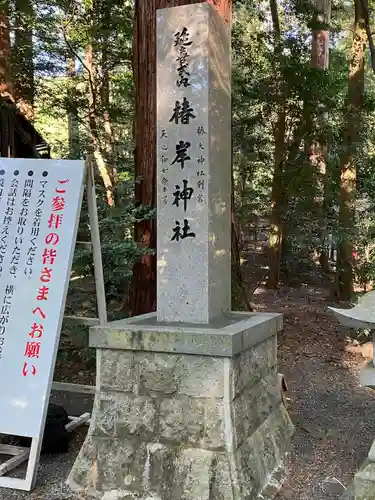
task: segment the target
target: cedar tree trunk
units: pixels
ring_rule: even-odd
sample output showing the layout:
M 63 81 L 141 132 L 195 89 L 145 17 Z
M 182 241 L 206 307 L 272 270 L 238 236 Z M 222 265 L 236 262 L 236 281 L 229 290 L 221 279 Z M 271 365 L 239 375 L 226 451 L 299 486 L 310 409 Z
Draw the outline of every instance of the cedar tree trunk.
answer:
M 277 0 L 270 0 L 270 4 L 274 34 L 274 62 L 275 66 L 274 70 L 277 77 L 276 99 L 277 105 L 277 118 L 275 126 L 274 138 L 275 144 L 274 163 L 274 169 L 271 198 L 271 211 L 269 243 L 269 270 L 266 284 L 267 288 L 273 289 L 277 288 L 279 281 L 280 262 L 282 251 L 282 245 L 285 205 L 285 198 L 283 182 L 283 171 L 285 160 L 285 140 L 286 118 L 286 108 L 284 94 L 282 87 L 283 83 L 281 74 L 277 67 L 281 54 L 281 36 L 277 4 Z
M 356 171 L 356 157 L 362 124 L 362 112 L 364 97 L 364 75 L 365 51 L 367 38 L 365 18 L 365 11 L 362 0 L 355 0 L 355 17 L 353 39 L 349 71 L 347 100 L 343 136 L 343 153 L 340 168 L 340 195 L 339 218 L 341 234 L 338 250 L 336 277 L 336 291 L 338 300 L 350 301 L 353 289 L 353 256 L 355 232 Z

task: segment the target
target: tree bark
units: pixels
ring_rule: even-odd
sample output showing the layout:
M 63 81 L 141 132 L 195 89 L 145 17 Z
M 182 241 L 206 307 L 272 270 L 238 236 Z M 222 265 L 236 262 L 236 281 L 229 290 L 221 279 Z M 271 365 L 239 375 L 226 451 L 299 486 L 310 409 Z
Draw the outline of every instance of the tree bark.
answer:
M 85 66 L 88 74 L 89 82 L 89 127 L 91 135 L 93 151 L 93 155 L 96 163 L 106 191 L 107 202 L 110 207 L 114 207 L 113 184 L 103 153 L 98 130 L 98 115 L 97 108 L 99 103 L 96 90 L 96 86 L 94 73 L 93 50 L 92 46 L 90 44 L 87 48 L 86 53 Z
M 156 197 L 156 63 L 156 9 L 198 3 L 202 0 L 136 0 L 135 7 L 135 18 L 133 34 L 133 68 L 135 91 L 135 173 L 137 180 L 135 195 L 137 205 L 155 207 Z M 156 310 L 156 257 L 154 253 L 143 256 L 134 269 L 127 304 L 130 314 L 134 316 L 150 312 Z M 143 220 L 135 225 L 135 240 L 145 248 L 153 251 L 156 247 L 156 224 L 154 220 Z M 228 23 L 231 21 L 231 0 L 209 0 Z M 239 258 L 233 261 L 237 256 L 232 253 L 232 265 L 236 266 L 235 276 L 241 276 Z M 233 244 L 238 246 L 236 231 L 232 229 Z
M 0 0 L 0 95 L 8 97 L 14 102 L 14 93 L 10 61 L 11 57 L 11 50 L 8 13 L 8 0 Z
M 331 0 L 315 0 L 315 8 L 316 10 L 315 21 L 323 25 L 312 30 L 312 45 L 311 62 L 313 67 L 324 70 L 328 69 L 329 65 L 329 30 L 327 26 L 330 22 L 331 16 Z
M 286 118 L 286 105 L 282 86 L 283 84 L 281 75 L 277 65 L 280 60 L 281 52 L 281 35 L 278 12 L 277 0 L 270 0 L 270 4 L 274 35 L 274 70 L 277 77 L 276 99 L 277 105 L 277 118 L 275 126 L 274 139 L 275 143 L 274 164 L 274 169 L 271 198 L 271 209 L 269 245 L 269 270 L 266 284 L 267 288 L 273 289 L 277 288 L 279 282 L 280 262 L 282 250 L 283 228 L 284 224 L 285 200 L 283 177 L 283 172 L 285 161 L 285 140 Z
M 338 248 L 336 279 L 336 291 L 338 300 L 350 301 L 353 290 L 353 256 L 355 232 L 356 171 L 356 158 L 359 139 L 362 126 L 362 112 L 364 97 L 364 76 L 365 54 L 367 35 L 366 30 L 365 13 L 362 0 L 354 0 L 355 18 L 348 83 L 348 90 L 343 135 L 343 153 L 340 164 L 340 196 L 339 217 L 341 236 Z
M 312 171 L 316 171 L 318 181 L 317 184 L 317 195 L 315 200 L 319 217 L 320 236 L 321 246 L 319 257 L 320 264 L 323 270 L 328 273 L 330 270 L 329 265 L 329 261 L 326 249 L 327 231 L 328 186 L 326 156 L 326 145 L 317 140 L 313 140 L 311 146 L 309 153 L 309 160 L 312 166 Z M 315 0 L 315 6 L 316 10 L 315 21 L 323 25 L 312 31 L 312 46 L 311 61 L 312 67 L 323 71 L 328 69 L 329 65 L 329 30 L 326 25 L 330 24 L 331 12 L 331 0 Z M 324 115 L 318 118 L 324 119 Z
M 33 34 L 34 10 L 31 0 L 15 0 L 14 47 L 13 45 L 12 65 L 14 84 L 14 92 L 18 107 L 23 114 L 27 117 L 30 122 L 34 122 L 34 65 L 33 58 L 34 54 L 33 45 Z
M 238 222 L 233 208 L 234 206 L 234 192 L 233 187 L 234 185 L 233 172 L 232 168 L 232 212 L 231 235 L 231 302 L 232 302 L 231 306 L 233 311 L 240 311 L 244 310 L 251 311 L 252 307 L 250 303 L 245 283 L 244 282 L 241 266 L 240 251 L 240 240 Z
M 77 157 L 79 146 L 79 130 L 78 113 L 76 99 L 76 89 L 75 80 L 76 76 L 75 61 L 75 57 L 69 57 L 67 61 L 67 76 L 70 80 L 69 84 L 70 94 L 69 98 L 70 100 L 69 104 L 68 117 L 68 132 L 69 154 L 69 159 L 76 159 Z
M 361 4 L 363 9 L 365 21 L 365 25 L 367 36 L 369 46 L 371 61 L 371 66 L 374 73 L 375 73 L 375 47 L 373 39 L 372 27 L 370 21 L 370 16 L 369 11 L 368 0 L 361 0 Z
M 111 2 L 104 0 L 100 3 L 100 13 L 103 37 L 100 44 L 101 56 L 100 67 L 101 65 L 101 84 L 100 88 L 101 106 L 101 110 L 104 126 L 104 151 L 112 180 L 114 184 L 116 177 L 116 170 L 114 164 L 114 138 L 110 114 L 110 70 L 109 65 L 110 47 L 111 25 Z

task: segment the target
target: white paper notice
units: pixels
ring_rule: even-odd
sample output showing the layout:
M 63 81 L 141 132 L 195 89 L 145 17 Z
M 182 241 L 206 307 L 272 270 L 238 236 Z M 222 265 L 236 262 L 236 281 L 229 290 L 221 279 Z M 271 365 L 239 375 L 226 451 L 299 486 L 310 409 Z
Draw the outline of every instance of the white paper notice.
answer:
M 84 161 L 7 159 L 1 158 L 0 163 L 0 433 L 36 437 L 42 432 L 43 413 L 49 398 L 67 291 L 83 193 Z

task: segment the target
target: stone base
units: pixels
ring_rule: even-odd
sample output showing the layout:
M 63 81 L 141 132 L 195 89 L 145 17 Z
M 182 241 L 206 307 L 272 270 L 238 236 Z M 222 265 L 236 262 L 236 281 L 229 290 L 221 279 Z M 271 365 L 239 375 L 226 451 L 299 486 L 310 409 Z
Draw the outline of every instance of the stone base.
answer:
M 367 460 L 360 469 L 357 473 L 354 478 L 354 500 L 375 500 L 375 463 Z
M 348 498 L 355 500 L 375 500 L 375 441 L 374 441 L 368 454 L 368 459 L 364 463 L 360 469 L 355 475 L 353 485 L 353 496 Z
M 365 387 L 369 387 L 375 389 L 375 367 L 373 363 L 373 361 L 369 361 L 360 372 L 360 382 L 361 386 Z
M 276 335 L 283 325 L 281 315 L 267 314 L 233 313 L 214 325 L 199 327 L 190 325 L 160 326 L 150 314 L 91 329 L 89 342 L 97 348 L 99 390 L 96 395 L 89 433 L 67 481 L 72 488 L 103 499 L 208 500 L 248 500 L 273 497 L 277 492 L 283 456 L 289 447 L 293 426 L 283 405 L 278 387 L 276 360 Z

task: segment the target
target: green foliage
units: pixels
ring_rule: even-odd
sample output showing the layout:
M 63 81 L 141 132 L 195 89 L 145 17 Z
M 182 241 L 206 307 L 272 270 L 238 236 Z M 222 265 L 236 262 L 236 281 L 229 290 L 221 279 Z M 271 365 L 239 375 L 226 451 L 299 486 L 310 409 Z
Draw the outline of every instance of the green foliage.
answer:
M 269 1 L 234 0 L 232 35 L 233 162 L 235 207 L 244 228 L 254 216 L 270 217 L 270 195 L 275 164 L 275 133 L 280 85 L 286 111 L 285 159 L 282 169 L 286 211 L 283 215 L 286 239 L 284 249 L 307 258 L 327 244 L 327 237 L 330 233 L 336 243 L 348 237 L 338 225 L 338 209 L 340 177 L 339 169 L 343 148 L 343 121 L 346 102 L 354 5 L 349 0 L 333 2 L 330 29 L 331 46 L 328 71 L 314 69 L 311 64 L 311 30 L 325 26 L 315 20 L 314 2 L 306 0 L 290 0 L 278 3 L 281 33 L 280 43 L 275 40 Z M 135 221 L 155 216 L 154 210 L 134 205 L 133 125 L 134 95 L 131 59 L 134 2 L 130 0 L 44 0 L 34 4 L 35 15 L 31 19 L 35 42 L 36 110 L 36 125 L 50 144 L 53 156 L 63 158 L 83 158 L 94 153 L 100 155 L 113 181 L 114 207 L 109 207 L 102 176 L 97 178 L 99 215 L 102 241 L 103 261 L 108 298 L 119 300 L 128 286 L 133 265 L 144 253 L 133 241 L 133 226 Z M 356 273 L 361 284 L 375 278 L 375 206 L 372 200 L 375 187 L 375 90 L 373 74 L 369 64 L 366 70 L 366 90 L 364 98 L 363 126 L 356 161 L 358 176 L 358 206 L 355 235 L 357 247 Z M 307 152 L 314 140 L 324 145 L 328 180 L 325 190 L 325 206 L 322 212 L 319 198 L 324 180 L 316 169 L 312 169 Z M 93 276 L 91 251 L 76 249 L 73 274 L 86 277 Z M 89 240 L 89 224 L 86 204 L 84 204 L 79 239 Z M 92 67 L 87 67 L 88 48 L 92 48 Z M 275 55 L 275 43 L 279 43 L 280 57 Z M 110 134 L 107 127 L 106 113 L 110 120 Z M 10 9 L 11 24 L 14 17 L 14 9 Z
M 52 155 L 56 157 L 76 159 L 97 153 L 102 157 L 105 167 L 113 178 L 113 195 L 115 207 L 108 206 L 106 194 L 101 177 L 97 176 L 97 199 L 101 238 L 102 254 L 107 300 L 115 300 L 121 303 L 130 282 L 133 266 L 145 252 L 135 244 L 133 237 L 133 226 L 136 221 L 154 216 L 153 212 L 147 208 L 136 208 L 134 204 L 133 125 L 133 80 L 130 66 L 132 35 L 133 4 L 129 1 L 110 0 L 97 2 L 68 0 L 47 0 L 36 7 L 35 35 L 37 40 L 36 67 L 36 125 L 51 146 Z M 82 278 L 83 282 L 94 274 L 92 251 L 77 245 L 73 266 L 73 274 Z M 78 240 L 90 241 L 89 221 L 86 200 L 84 200 L 79 230 Z M 87 64 L 86 56 L 89 46 L 92 50 L 91 69 Z M 108 75 L 108 99 L 104 95 L 104 75 Z M 110 121 L 106 123 L 105 112 Z M 110 127 L 110 138 L 106 124 Z
M 313 2 L 295 0 L 278 3 L 281 31 L 281 57 L 275 61 L 275 43 L 268 3 L 260 3 L 235 2 L 233 33 L 233 115 L 234 135 L 235 203 L 243 226 L 256 214 L 267 218 L 270 214 L 269 200 L 274 166 L 275 129 L 277 118 L 277 94 L 274 77 L 280 74 L 286 109 L 285 162 L 283 166 L 283 179 L 286 201 L 284 224 L 286 239 L 283 250 L 308 259 L 327 244 L 327 235 L 332 235 L 335 244 L 348 237 L 340 227 L 338 220 L 340 161 L 343 151 L 343 121 L 347 96 L 348 72 L 354 15 L 352 2 L 333 3 L 330 31 L 331 44 L 328 70 L 314 69 L 311 64 L 311 30 L 324 26 L 314 21 L 315 6 Z M 374 137 L 375 110 L 374 105 L 374 80 L 372 71 L 369 64 L 366 69 L 366 85 L 362 132 L 355 161 L 358 175 L 358 210 L 355 239 L 359 256 L 356 261 L 356 271 L 361 281 L 373 279 L 375 274 L 373 245 L 375 205 L 368 202 L 366 210 L 361 210 L 360 199 L 371 199 L 375 188 Z M 320 190 L 324 180 L 316 169 L 312 169 L 307 153 L 313 141 L 324 144 L 328 182 L 325 188 L 325 208 L 321 210 Z
M 103 267 L 107 299 L 121 301 L 131 279 L 133 266 L 147 251 L 137 246 L 133 239 L 133 227 L 135 222 L 154 217 L 154 211 L 145 207 L 135 208 L 131 198 L 134 190 L 134 182 L 130 180 L 119 181 L 116 187 L 117 201 L 116 207 L 112 208 L 103 202 L 98 205 L 98 214 L 100 222 Z M 82 248 L 76 248 L 74 263 L 74 272 L 79 276 L 87 277 L 93 275 L 92 253 L 90 249 Z M 81 233 L 86 240 L 89 238 L 89 221 L 86 201 L 83 205 L 84 216 L 81 220 Z

